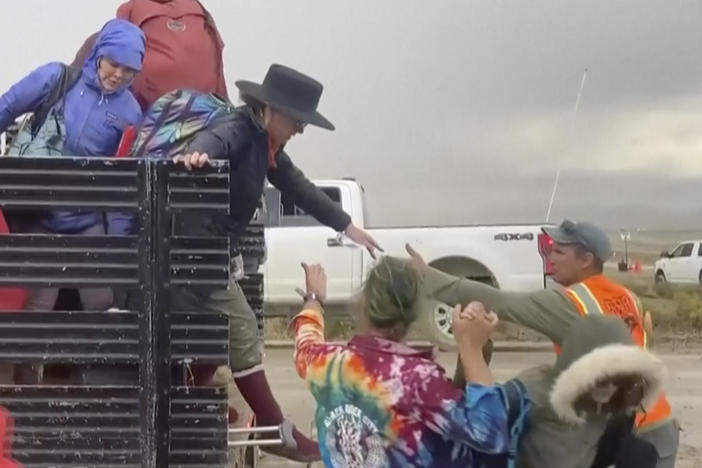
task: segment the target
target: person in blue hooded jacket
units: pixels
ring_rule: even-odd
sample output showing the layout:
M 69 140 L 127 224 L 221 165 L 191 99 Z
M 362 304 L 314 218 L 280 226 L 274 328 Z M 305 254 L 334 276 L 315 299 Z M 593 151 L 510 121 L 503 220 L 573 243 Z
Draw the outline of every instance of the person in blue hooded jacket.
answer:
M 61 150 L 63 155 L 89 157 L 105 157 L 115 155 L 124 129 L 129 126 L 138 124 L 141 118 L 141 108 L 128 88 L 142 65 L 145 47 L 144 35 L 138 27 L 124 20 L 110 20 L 103 28 L 90 54 L 84 63 L 79 78 L 67 91 L 60 103 L 63 124 L 66 133 L 62 135 Z M 37 110 L 48 97 L 61 77 L 64 65 L 57 61 L 39 67 L 10 88 L 0 99 L 0 133 L 4 132 L 19 116 Z M 74 210 L 42 213 L 37 226 L 31 227 L 40 232 L 78 235 L 125 234 L 131 230 L 132 218 L 119 213 L 103 213 L 98 211 Z M 104 310 L 112 305 L 113 298 L 112 291 L 106 288 L 92 289 L 80 289 L 82 305 L 86 310 Z M 59 290 L 55 288 L 42 288 L 30 292 L 27 310 L 51 310 L 56 302 Z

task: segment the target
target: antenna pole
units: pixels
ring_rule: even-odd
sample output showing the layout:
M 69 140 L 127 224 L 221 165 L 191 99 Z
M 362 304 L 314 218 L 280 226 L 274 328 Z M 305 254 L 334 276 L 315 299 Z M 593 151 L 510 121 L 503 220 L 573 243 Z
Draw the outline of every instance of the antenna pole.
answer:
M 572 115 L 571 120 L 570 128 L 566 138 L 566 145 L 565 150 L 568 149 L 570 138 L 574 130 L 575 118 L 577 115 L 581 98 L 586 80 L 588 69 L 585 67 L 582 77 L 578 93 L 577 93 Z M 546 222 L 549 222 L 553 206 L 557 192 L 560 179 L 561 170 L 560 165 L 556 171 L 556 175 L 546 215 Z

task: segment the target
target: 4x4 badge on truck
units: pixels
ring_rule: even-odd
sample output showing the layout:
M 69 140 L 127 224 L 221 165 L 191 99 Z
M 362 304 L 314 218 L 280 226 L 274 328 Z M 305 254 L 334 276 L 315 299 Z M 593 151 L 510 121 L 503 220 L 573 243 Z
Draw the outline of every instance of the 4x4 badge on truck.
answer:
M 525 233 L 521 234 L 517 233 L 501 233 L 494 236 L 494 240 L 508 241 L 517 240 L 528 240 L 530 241 L 534 239 L 533 233 Z

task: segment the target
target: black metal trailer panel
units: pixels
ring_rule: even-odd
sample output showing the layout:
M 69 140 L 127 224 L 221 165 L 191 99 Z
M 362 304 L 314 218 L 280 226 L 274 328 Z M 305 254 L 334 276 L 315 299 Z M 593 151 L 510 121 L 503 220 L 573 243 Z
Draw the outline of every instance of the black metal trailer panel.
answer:
M 188 174 L 167 162 L 145 159 L 139 160 L 91 158 L 4 158 L 0 159 L 0 209 L 12 219 L 31 210 L 88 209 L 131 213 L 139 228 L 134 236 L 85 236 L 24 233 L 0 235 L 0 286 L 47 287 L 114 287 L 130 296 L 130 310 L 104 311 L 0 311 L 0 362 L 102 366 L 108 369 L 134 369 L 134 378 L 128 383 L 97 385 L 72 385 L 0 386 L 0 402 L 14 418 L 13 457 L 27 467 L 222 467 L 227 466 L 227 389 L 185 387 L 173 378 L 175 368 L 195 364 L 226 365 L 228 361 L 228 317 L 196 311 L 170 311 L 169 294 L 172 287 L 225 287 L 229 276 L 230 250 L 227 238 L 175 237 L 171 231 L 172 215 L 183 212 L 226 212 L 229 207 L 229 180 L 226 162 Z

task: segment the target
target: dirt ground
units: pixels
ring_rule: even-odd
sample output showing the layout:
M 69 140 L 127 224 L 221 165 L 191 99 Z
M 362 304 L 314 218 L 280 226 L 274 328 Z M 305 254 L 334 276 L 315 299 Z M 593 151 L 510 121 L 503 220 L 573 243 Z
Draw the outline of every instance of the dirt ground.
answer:
M 681 440 L 681 447 L 676 468 L 702 468 L 702 394 L 699 390 L 702 386 L 702 347 L 682 352 L 661 351 L 662 356 L 669 368 L 670 377 L 667 388 L 667 392 L 682 427 Z M 304 384 L 297 376 L 292 365 L 292 349 L 276 349 L 267 351 L 266 362 L 267 373 L 277 397 L 285 413 L 301 428 L 309 430 L 313 420 L 314 402 Z M 506 380 L 528 366 L 552 362 L 553 354 L 536 352 L 523 353 L 495 353 L 491 366 L 497 379 Z M 261 468 L 304 466 L 282 460 L 272 456 L 264 456 L 261 460 Z M 453 369 L 456 354 L 442 353 L 438 360 L 447 368 Z

